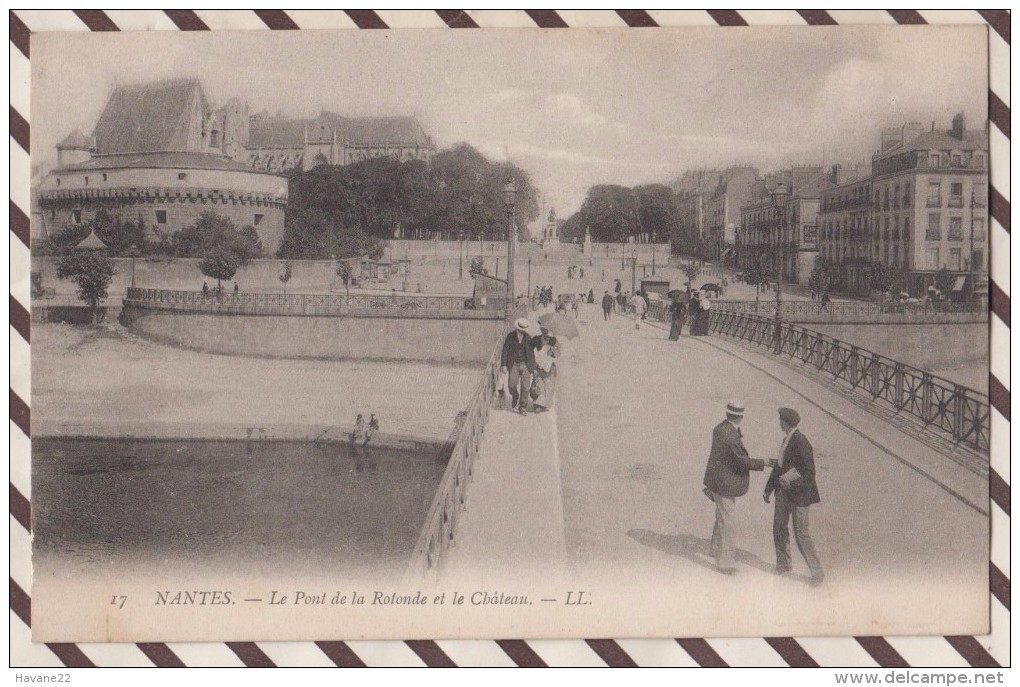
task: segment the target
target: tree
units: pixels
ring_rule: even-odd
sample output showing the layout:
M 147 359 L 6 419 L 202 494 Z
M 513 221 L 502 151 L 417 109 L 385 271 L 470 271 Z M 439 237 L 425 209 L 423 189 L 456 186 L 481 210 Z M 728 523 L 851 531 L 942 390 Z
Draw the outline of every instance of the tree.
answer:
M 171 241 L 173 253 L 179 257 L 206 258 L 214 248 L 222 248 L 235 254 L 240 261 L 239 266 L 262 255 L 262 247 L 256 231 L 252 226 L 239 230 L 229 218 L 210 211 L 202 213 L 196 222 L 174 234 Z
M 890 291 L 892 284 L 892 276 L 888 268 L 884 263 L 876 261 L 872 263 L 870 273 L 869 284 L 872 290 L 884 293 Z
M 350 262 L 347 260 L 340 260 L 337 264 L 336 274 L 342 279 L 345 287 L 346 294 L 349 298 L 349 285 L 353 275 L 353 271 Z
M 111 255 L 121 257 L 146 254 L 150 249 L 143 216 L 139 214 L 136 221 L 126 220 L 116 216 L 112 216 L 104 210 L 99 209 L 90 224 L 93 232 L 108 248 Z
M 98 323 L 98 304 L 108 297 L 107 290 L 115 273 L 113 262 L 105 251 L 93 249 L 75 249 L 59 261 L 57 268 L 57 275 L 60 280 L 69 279 L 77 283 L 77 296 L 91 308 L 91 320 L 93 325 Z
M 284 294 L 286 294 L 287 283 L 291 280 L 292 276 L 292 265 L 290 261 L 285 261 L 283 267 L 283 272 L 279 275 L 279 279 L 283 285 Z
M 821 256 L 816 256 L 815 264 L 808 278 L 808 286 L 815 292 L 820 294 L 828 291 L 830 284 L 830 280 L 825 261 Z
M 693 287 L 693 282 L 701 274 L 701 268 L 697 263 L 691 262 L 680 263 L 680 268 L 681 270 L 687 278 L 687 284 Z
M 485 275 L 488 275 L 487 270 L 484 265 L 484 260 L 481 256 L 476 256 L 471 260 L 469 272 Z
M 240 256 L 225 246 L 213 246 L 206 254 L 199 264 L 199 268 L 203 275 L 213 278 L 217 280 L 217 293 L 221 298 L 222 292 L 221 280 L 229 280 L 233 278 L 237 270 L 243 263 Z

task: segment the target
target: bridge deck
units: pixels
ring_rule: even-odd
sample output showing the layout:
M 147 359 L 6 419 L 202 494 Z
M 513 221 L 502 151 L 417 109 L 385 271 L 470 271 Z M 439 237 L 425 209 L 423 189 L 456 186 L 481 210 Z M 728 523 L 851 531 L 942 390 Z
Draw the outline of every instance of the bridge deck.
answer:
M 980 618 L 961 622 L 957 610 L 987 604 L 988 487 L 985 479 L 811 377 L 796 372 L 761 352 L 717 337 L 668 339 L 662 327 L 646 322 L 636 331 L 632 320 L 617 316 L 604 323 L 597 305 L 585 305 L 580 318 L 581 338 L 568 344 L 561 366 L 557 412 L 525 417 L 494 412 L 469 495 L 452 569 L 459 572 L 485 561 L 511 575 L 543 568 L 557 539 L 546 535 L 562 525 L 563 559 L 572 578 L 611 580 L 627 588 L 640 582 L 673 592 L 669 602 L 693 610 L 685 625 L 693 631 L 740 634 L 785 630 L 812 634 L 940 631 L 929 619 L 944 618 L 946 631 L 972 621 L 980 632 Z M 743 427 L 746 444 L 753 457 L 774 457 L 782 439 L 775 410 L 791 405 L 802 414 L 801 428 L 814 445 L 822 503 L 811 508 L 812 532 L 828 575 L 820 589 L 806 587 L 806 569 L 794 547 L 794 576 L 772 576 L 771 506 L 762 502 L 765 474 L 753 474 L 749 494 L 738 500 L 740 574 L 730 579 L 715 572 L 707 552 L 715 510 L 700 492 L 713 427 L 722 419 L 724 405 L 732 397 L 743 398 L 748 408 Z M 692 614 L 717 592 L 723 594 L 734 620 Z M 776 620 L 776 608 L 784 608 L 782 622 Z M 603 611 L 616 607 L 606 600 Z

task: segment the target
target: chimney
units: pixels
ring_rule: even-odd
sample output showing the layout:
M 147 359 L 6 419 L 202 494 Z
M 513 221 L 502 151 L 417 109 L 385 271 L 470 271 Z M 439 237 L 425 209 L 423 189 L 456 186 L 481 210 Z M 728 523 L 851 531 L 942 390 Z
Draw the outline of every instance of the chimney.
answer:
M 961 112 L 955 115 L 952 120 L 952 127 L 950 131 L 951 136 L 959 140 L 963 140 L 966 131 L 965 122 L 965 115 Z

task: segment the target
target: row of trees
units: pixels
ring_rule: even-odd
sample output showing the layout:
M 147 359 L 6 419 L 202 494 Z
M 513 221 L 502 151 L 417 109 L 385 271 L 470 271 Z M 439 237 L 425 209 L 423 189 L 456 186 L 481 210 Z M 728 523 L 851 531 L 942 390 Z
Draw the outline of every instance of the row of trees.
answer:
M 597 185 L 590 188 L 580 210 L 566 220 L 559 232 L 563 240 L 572 241 L 585 235 L 585 231 L 589 229 L 593 242 L 624 242 L 631 238 L 665 241 L 678 232 L 680 225 L 680 214 L 675 195 L 670 187 L 659 184 L 651 184 L 631 188 L 617 185 Z
M 461 144 L 451 149 L 437 152 L 429 162 L 417 160 L 403 162 L 387 158 L 377 158 L 345 166 L 322 166 L 292 174 L 283 242 L 278 254 L 282 258 L 308 259 L 368 255 L 376 257 L 382 253 L 381 240 L 402 237 L 499 240 L 507 236 L 503 190 L 509 177 L 514 177 L 516 188 L 516 214 L 521 224 L 536 219 L 538 211 L 537 193 L 526 172 L 513 166 L 491 162 L 471 146 Z

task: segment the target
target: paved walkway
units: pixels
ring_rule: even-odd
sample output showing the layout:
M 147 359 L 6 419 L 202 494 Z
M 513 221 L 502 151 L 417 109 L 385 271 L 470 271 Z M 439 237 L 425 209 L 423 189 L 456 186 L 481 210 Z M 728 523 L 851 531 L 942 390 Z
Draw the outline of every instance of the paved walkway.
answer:
M 618 637 L 620 617 L 634 617 L 634 631 L 648 632 L 647 614 L 675 607 L 692 633 L 759 635 L 779 630 L 809 634 L 863 634 L 981 631 L 982 608 L 987 608 L 988 515 L 986 481 L 817 382 L 754 350 L 717 337 L 667 340 L 665 330 L 646 322 L 636 331 L 632 320 L 617 316 L 604 323 L 596 305 L 582 308 L 580 339 L 569 343 L 560 367 L 560 388 L 556 413 L 523 418 L 495 412 L 469 496 L 457 553 L 460 561 L 479 559 L 505 566 L 507 574 L 540 568 L 557 539 L 543 534 L 563 527 L 564 557 L 571 580 L 582 579 L 607 590 L 601 610 L 615 619 Z M 753 474 L 749 494 L 738 501 L 740 574 L 731 579 L 717 574 L 707 553 L 714 509 L 700 491 L 713 426 L 722 419 L 725 403 L 733 397 L 744 399 L 749 411 L 742 427 L 749 452 L 756 457 L 773 458 L 782 440 L 775 409 L 784 405 L 796 408 L 803 418 L 801 428 L 814 445 L 822 503 L 811 508 L 812 531 L 828 577 L 821 589 L 808 588 L 805 565 L 794 549 L 794 575 L 778 578 L 770 573 L 775 558 L 771 538 L 771 506 L 762 502 L 765 474 Z M 559 499 L 552 493 L 558 471 Z M 558 433 L 558 451 L 548 441 Z

